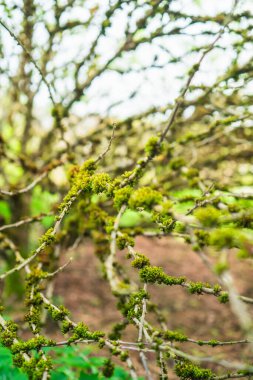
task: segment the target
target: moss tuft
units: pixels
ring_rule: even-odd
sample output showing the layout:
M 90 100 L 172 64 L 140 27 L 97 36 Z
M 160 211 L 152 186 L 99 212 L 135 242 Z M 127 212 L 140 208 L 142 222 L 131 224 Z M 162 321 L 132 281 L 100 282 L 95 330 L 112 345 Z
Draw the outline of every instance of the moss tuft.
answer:
M 152 207 L 162 202 L 162 195 L 157 191 L 149 187 L 143 187 L 136 190 L 132 193 L 130 198 L 129 203 L 130 208 L 134 209 L 143 208 L 148 210 L 152 209 Z
M 178 377 L 183 380 L 210 380 L 214 378 L 214 375 L 211 370 L 207 369 L 203 369 L 196 365 L 188 361 L 179 361 L 175 366 L 175 372 Z

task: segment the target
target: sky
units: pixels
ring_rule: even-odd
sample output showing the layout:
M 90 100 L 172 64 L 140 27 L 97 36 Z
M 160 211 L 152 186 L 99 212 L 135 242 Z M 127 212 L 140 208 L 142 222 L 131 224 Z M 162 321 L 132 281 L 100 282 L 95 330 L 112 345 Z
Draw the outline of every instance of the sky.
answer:
M 196 36 L 196 37 L 179 36 L 174 38 L 158 38 L 153 45 L 144 45 L 139 47 L 135 53 L 126 54 L 115 63 L 114 67 L 123 69 L 130 67 L 136 71 L 123 76 L 112 70 L 107 72 L 93 82 L 92 86 L 85 93 L 81 101 L 73 107 L 72 112 L 80 117 L 90 113 L 97 113 L 103 116 L 110 116 L 123 118 L 136 113 L 141 113 L 150 107 L 169 104 L 176 98 L 185 79 L 189 68 L 199 57 L 195 56 L 183 58 L 184 53 L 194 46 L 211 42 L 213 37 Z M 73 35 L 65 37 L 62 44 L 57 49 L 57 54 L 52 67 L 66 63 L 67 69 L 71 73 L 73 63 L 72 62 L 89 50 L 89 43 L 98 31 L 95 26 L 88 32 L 84 30 L 79 30 Z M 200 71 L 194 79 L 194 84 L 206 84 L 211 85 L 217 76 L 223 73 L 233 57 L 233 52 L 229 48 L 232 38 L 224 35 L 219 43 L 226 48 L 226 54 L 220 49 L 213 50 L 205 60 Z M 177 0 L 175 8 L 194 14 L 204 14 L 214 15 L 221 12 L 229 12 L 233 4 L 232 0 L 221 1 L 217 0 Z M 101 60 L 109 58 L 120 42 L 126 20 L 125 13 L 121 12 L 115 19 L 109 32 L 98 47 Z M 41 85 L 41 90 L 36 98 L 36 105 L 39 115 L 43 116 L 45 129 L 47 128 L 50 118 L 48 111 L 50 104 L 47 87 Z M 19 48 L 6 32 L 2 30 L 2 39 L 5 50 L 5 56 L 12 57 L 6 63 L 12 71 L 16 70 L 16 62 L 13 53 Z M 57 92 L 68 98 L 73 90 L 73 82 L 67 74 L 64 80 L 60 79 L 56 82 Z M 77 7 L 74 11 L 68 14 L 65 21 L 71 19 L 86 20 L 88 16 L 87 10 L 83 7 Z M 46 41 L 46 35 L 42 25 L 38 25 L 35 32 L 35 40 L 41 47 Z M 245 9 L 253 11 L 253 0 L 241 0 L 237 9 Z M 38 0 L 44 9 L 46 18 L 50 23 L 50 1 Z M 164 48 L 177 57 L 182 57 L 178 64 L 168 64 L 168 54 L 164 52 Z M 140 71 L 141 67 L 149 65 L 153 61 L 154 56 L 158 57 L 156 63 L 165 67 Z M 18 12 L 15 19 L 5 19 L 14 31 L 18 29 Z M 196 25 L 187 30 L 193 34 L 199 34 L 201 26 Z M 241 61 L 249 59 L 251 52 L 245 52 Z M 39 74 L 35 73 L 38 82 L 40 80 Z M 4 79 L 0 78 L 3 86 Z M 93 2 L 87 0 L 88 5 Z M 153 28 L 157 26 L 154 21 Z M 133 92 L 133 97 L 128 99 Z M 9 0 L 8 5 L 13 0 Z M 34 57 L 36 61 L 36 51 Z

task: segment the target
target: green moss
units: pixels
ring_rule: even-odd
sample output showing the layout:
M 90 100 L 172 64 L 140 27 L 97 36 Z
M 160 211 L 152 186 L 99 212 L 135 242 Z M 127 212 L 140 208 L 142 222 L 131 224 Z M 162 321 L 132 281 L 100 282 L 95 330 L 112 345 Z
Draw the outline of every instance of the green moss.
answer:
M 163 201 L 163 202 L 161 206 L 162 206 L 162 213 L 166 215 L 168 215 L 171 211 L 174 204 L 171 200 L 167 200 Z
M 229 302 L 229 296 L 228 292 L 223 292 L 219 295 L 218 299 L 220 303 L 225 303 Z
M 49 245 L 53 243 L 54 241 L 55 243 L 55 236 L 53 230 L 54 232 L 53 228 L 49 228 L 45 233 L 40 239 L 40 241 L 39 239 L 40 244 L 46 243 L 44 244 Z
M 90 193 L 91 191 L 91 178 L 94 171 L 92 162 L 88 163 L 88 161 L 82 165 L 80 169 L 75 169 L 73 176 L 72 182 L 72 186 L 67 194 L 64 198 L 62 202 L 58 207 L 59 214 L 63 212 L 61 211 L 68 209 L 69 206 L 74 202 L 81 190 L 85 193 Z M 56 216 L 56 220 L 59 220 L 60 216 L 58 216 L 60 215 Z
M 189 284 L 188 291 L 192 294 L 202 294 L 203 289 L 204 285 L 202 282 L 190 282 Z
M 197 238 L 198 246 L 201 247 L 207 246 L 209 244 L 209 240 L 210 236 L 208 232 L 201 230 L 195 230 L 194 233 L 195 237 Z
M 11 346 L 11 350 L 13 354 L 21 353 L 22 352 L 29 353 L 29 351 L 34 350 L 38 351 L 39 350 L 44 346 L 53 346 L 57 343 L 56 342 L 50 339 L 46 339 L 46 338 L 42 336 L 38 336 L 38 337 L 33 338 L 25 342 L 22 342 L 16 343 Z
M 176 221 L 174 224 L 174 229 L 173 227 L 174 232 L 179 233 L 184 233 L 186 230 L 186 225 L 183 223 L 179 221 Z
M 113 377 L 111 376 L 113 375 L 115 366 L 114 365 L 110 359 L 106 359 L 104 362 L 104 365 L 102 371 L 103 375 L 107 378 Z
M 105 339 L 100 338 L 98 341 L 98 347 L 101 349 L 105 347 L 105 342 L 106 344 Z
M 194 212 L 194 216 L 201 222 L 203 226 L 210 227 L 217 225 L 220 215 L 220 211 L 218 210 L 214 207 L 210 205 L 208 206 L 203 208 L 199 208 Z
M 184 158 L 180 157 L 178 157 L 171 159 L 171 160 L 169 165 L 171 169 L 176 171 L 177 170 L 184 166 L 185 165 L 185 161 Z
M 89 231 L 94 231 L 92 230 L 98 231 L 100 226 L 101 227 L 102 227 L 106 225 L 108 217 L 109 217 L 107 213 L 100 207 L 96 204 L 91 203 L 87 206 L 82 214 L 84 213 L 88 217 L 88 221 L 87 218 L 85 223 L 82 219 L 81 222 L 81 226 L 82 230 L 84 228 Z
M 163 333 L 163 337 L 167 340 L 171 341 L 184 342 L 188 340 L 187 336 L 177 331 L 173 331 L 167 330 L 164 332 Z
M 146 266 L 140 270 L 139 274 L 142 281 L 146 283 L 155 283 L 169 285 L 169 286 L 174 285 L 180 285 L 184 283 L 185 281 L 185 277 L 173 277 L 165 274 L 162 268 L 154 266 Z
M 217 284 L 213 286 L 213 288 L 215 295 L 218 295 L 221 291 L 222 289 L 220 285 L 218 284 Z
M 124 351 L 123 353 L 123 350 L 120 354 L 120 359 L 123 363 L 124 362 L 129 358 L 129 356 L 128 352 Z
M 99 341 L 100 338 L 104 337 L 105 334 L 103 332 L 99 331 L 90 332 L 88 328 L 84 323 L 80 322 L 72 329 L 73 333 L 71 337 L 69 338 L 68 342 L 71 343 L 80 340 L 90 340 Z
M 128 204 L 129 199 L 133 190 L 130 186 L 126 186 L 126 187 L 114 191 L 114 206 L 119 210 L 124 204 Z
M 129 324 L 127 320 L 123 320 L 122 322 L 114 324 L 114 325 L 111 332 L 110 331 L 109 336 L 108 334 L 109 339 L 114 340 L 119 340 L 121 337 L 124 330 L 128 325 Z
M 199 175 L 199 170 L 195 168 L 187 168 L 187 171 L 184 173 L 187 178 L 190 179 L 195 178 L 193 177 L 198 177 Z
M 117 246 L 120 250 L 121 250 L 125 249 L 128 245 L 129 246 L 133 247 L 134 245 L 134 239 L 130 237 L 130 236 L 126 234 L 123 234 L 119 236 L 118 235 L 116 240 Z
M 143 173 L 142 168 L 145 163 L 145 159 L 141 160 L 138 160 L 137 164 L 139 164 L 131 171 L 127 171 L 122 174 L 122 178 L 125 183 L 125 180 L 128 184 L 133 185 L 135 184 L 140 177 L 142 173 Z M 120 180 L 119 183 L 120 185 L 122 182 L 122 180 Z
M 210 342 L 209 340 L 207 344 L 210 346 L 215 347 L 220 343 L 216 340 L 210 340 Z
M 18 353 L 19 354 L 13 354 L 13 357 L 12 358 L 14 366 L 19 367 L 17 368 L 21 368 L 23 366 L 25 358 L 24 360 L 24 358 L 22 354 Z
M 158 145 L 159 139 L 159 138 L 154 136 L 150 138 L 146 144 L 145 149 L 145 153 L 146 151 L 147 156 L 151 156 L 152 157 L 157 154 L 162 150 L 162 147 Z
M 17 336 L 16 332 L 12 331 L 11 331 L 7 329 L 7 330 L 2 331 L 0 335 L 0 341 L 3 346 L 8 347 L 12 346 L 13 343 L 16 338 L 17 340 Z
M 91 186 L 93 193 L 97 194 L 102 193 L 107 191 L 111 180 L 109 174 L 105 173 L 97 173 L 99 174 L 94 174 L 91 179 Z
M 46 278 L 47 278 L 48 274 L 49 273 L 45 272 L 38 268 L 34 268 L 28 275 L 27 273 L 26 280 L 26 285 L 29 286 L 35 285 L 37 284 L 42 280 Z M 41 297 L 37 294 L 36 294 L 38 298 Z
M 130 208 L 134 209 L 143 208 L 148 210 L 152 209 L 152 207 L 162 202 L 162 195 L 157 191 L 149 187 L 143 187 L 136 190 L 132 193 L 130 198 L 129 200 L 129 204 Z
M 251 251 L 250 253 L 250 248 L 244 247 L 240 249 L 237 253 L 238 260 L 239 259 L 247 259 L 251 257 L 252 255 Z M 248 247 L 252 246 L 249 243 Z
M 80 171 L 80 167 L 77 165 L 72 165 L 68 168 L 67 175 L 68 179 L 71 184 L 72 184 L 74 180 Z
M 90 173 L 93 173 L 96 169 L 97 168 L 96 165 L 95 161 L 92 159 L 88 159 L 90 160 L 85 161 L 82 165 L 80 169 L 82 170 L 80 171 L 86 172 L 86 171 Z
M 231 213 L 236 213 L 240 211 L 240 209 L 239 205 L 235 204 L 228 204 L 227 207 L 228 207 L 228 211 Z
M 111 234 L 111 232 L 112 232 L 114 228 L 115 218 L 113 217 L 108 216 L 106 219 L 106 225 L 105 230 L 107 234 Z
M 46 370 L 48 372 L 50 371 L 52 367 L 52 363 L 50 358 L 46 358 L 46 359 L 40 357 L 38 358 L 32 358 L 32 359 L 28 361 L 24 361 L 22 366 L 21 368 L 28 376 L 30 380 L 40 380 L 43 378 L 43 374 Z
M 168 233 L 174 230 L 175 224 L 175 222 L 170 215 L 162 214 L 164 213 L 153 212 L 152 215 L 152 219 L 159 227 L 164 233 Z
M 65 319 L 62 323 L 61 328 L 62 333 L 65 334 L 71 331 L 74 327 L 74 325 L 70 322 L 66 320 Z
M 7 329 L 11 332 L 16 333 L 18 330 L 18 325 L 12 321 L 10 320 L 11 321 L 7 321 L 6 324 Z
M 145 267 L 146 266 L 150 266 L 150 260 L 145 256 L 141 254 L 136 254 L 136 256 L 134 260 L 132 261 L 131 265 L 135 268 L 141 269 Z
M 186 380 L 210 380 L 214 378 L 214 375 L 211 370 L 207 369 L 203 369 L 196 365 L 188 361 L 181 361 L 176 363 L 175 368 L 175 372 L 177 376 L 181 379 Z
M 226 248 L 232 248 L 237 246 L 238 244 L 238 231 L 232 228 L 225 227 L 223 228 L 217 229 L 211 232 L 210 237 L 210 244 L 214 246 L 219 249 Z
M 132 321 L 133 318 L 140 318 L 142 313 L 142 303 L 143 299 L 148 299 L 149 297 L 148 293 L 146 292 L 142 289 L 141 291 L 135 292 L 131 294 L 127 303 L 126 302 L 122 300 L 122 304 L 121 301 L 118 305 L 118 306 L 124 316 L 128 318 L 129 321 Z
M 57 309 L 50 305 L 45 305 L 45 308 L 48 309 L 48 310 L 52 317 L 55 321 L 62 321 L 66 318 L 65 317 L 69 315 L 71 313 L 62 305 L 60 305 Z
M 33 308 L 29 310 L 29 311 L 25 316 L 25 321 L 27 321 L 32 328 L 35 333 L 39 333 L 42 325 L 41 318 L 41 311 L 40 307 L 36 306 L 33 307 Z

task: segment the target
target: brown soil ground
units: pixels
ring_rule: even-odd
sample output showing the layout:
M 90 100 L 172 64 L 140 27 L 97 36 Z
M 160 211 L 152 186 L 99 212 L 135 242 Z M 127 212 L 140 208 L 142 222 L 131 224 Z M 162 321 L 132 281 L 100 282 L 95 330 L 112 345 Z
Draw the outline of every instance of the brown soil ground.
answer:
M 99 262 L 94 253 L 92 244 L 88 242 L 79 247 L 75 253 L 75 260 L 56 278 L 54 295 L 63 300 L 65 305 L 71 310 L 73 319 L 77 321 L 82 321 L 92 329 L 97 329 L 109 331 L 113 324 L 122 319 L 116 307 L 115 298 L 111 294 L 108 284 L 103 278 Z M 208 340 L 213 339 L 226 340 L 239 339 L 244 337 L 237 320 L 232 311 L 229 304 L 220 304 L 214 296 L 204 295 L 191 295 L 184 289 L 180 287 L 149 286 L 152 301 L 156 303 L 165 316 L 168 328 L 180 330 L 192 338 L 198 340 Z M 136 244 L 136 250 L 145 254 L 149 257 L 153 265 L 162 266 L 168 274 L 177 276 L 185 275 L 189 280 L 208 282 L 212 284 L 217 283 L 217 278 L 207 269 L 198 255 L 190 250 L 185 244 L 169 238 L 156 239 L 144 238 L 138 238 Z M 244 345 L 209 348 L 185 343 L 183 347 L 185 351 L 203 355 L 216 355 L 221 358 L 226 357 L 231 360 L 244 360 L 249 357 L 249 348 Z M 233 273 L 237 288 L 241 294 L 253 297 L 252 276 L 252 269 L 247 263 L 236 260 Z M 128 328 L 124 340 L 136 339 L 136 332 Z M 123 259 L 125 253 L 119 252 L 122 257 L 122 264 L 129 267 L 129 262 Z M 155 358 L 150 354 L 151 367 L 154 368 Z M 135 355 L 135 363 L 139 369 L 138 356 Z M 170 379 L 178 378 L 171 372 Z M 62 261 L 66 262 L 66 257 L 62 257 Z M 154 378 L 159 378 L 157 373 Z

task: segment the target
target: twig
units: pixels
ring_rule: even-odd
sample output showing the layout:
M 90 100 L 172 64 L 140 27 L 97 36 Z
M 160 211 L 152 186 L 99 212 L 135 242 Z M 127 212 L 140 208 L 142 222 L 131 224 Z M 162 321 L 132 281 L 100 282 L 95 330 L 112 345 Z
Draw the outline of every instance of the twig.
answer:
M 25 193 L 31 190 L 32 189 L 48 175 L 48 172 L 44 172 L 38 177 L 30 184 L 24 188 L 23 188 L 19 190 L 13 191 L 1 190 L 0 188 L 0 194 L 8 196 L 13 196 Z
M 61 266 L 56 270 L 53 272 L 47 274 L 46 277 L 47 278 L 53 277 L 64 270 L 73 260 L 72 256 L 66 263 Z
M 9 224 L 1 226 L 0 228 L 0 232 L 1 231 L 12 228 L 16 228 L 22 226 L 22 225 L 30 223 L 39 221 L 48 216 L 52 216 L 54 214 L 51 212 L 47 213 L 43 213 L 39 215 L 28 218 L 23 219 L 14 223 Z
M 11 274 L 20 270 L 23 268 L 36 258 L 43 250 L 46 246 L 46 242 L 42 242 L 40 246 L 36 249 L 32 255 L 26 259 L 20 264 L 0 276 L 0 279 L 3 279 Z M 83 189 L 79 189 L 76 195 L 71 198 L 67 203 L 54 225 L 51 235 L 53 238 L 57 233 L 61 223 L 64 217 L 67 213 L 74 202 L 78 197 Z
M 17 43 L 24 51 L 27 55 L 32 63 L 39 73 L 41 77 L 42 80 L 46 86 L 48 90 L 50 98 L 54 106 L 56 105 L 53 94 L 52 93 L 51 87 L 49 83 L 43 74 L 40 68 L 34 59 L 31 54 L 24 45 L 21 41 L 11 30 L 1 18 L 0 21 L 0 25 L 4 26 L 3 27 L 9 34 Z
M 116 239 L 120 221 L 121 218 L 126 209 L 126 205 L 123 205 L 120 210 L 115 220 L 113 230 L 111 233 L 110 253 L 106 259 L 104 263 L 107 275 L 112 291 L 117 292 L 119 291 L 119 282 L 120 282 L 115 272 L 114 263 L 115 263 L 116 247 L 117 249 L 116 243 Z
M 103 153 L 99 155 L 95 161 L 95 163 L 97 163 L 103 159 L 109 151 L 111 147 L 113 141 L 115 137 L 115 134 L 116 124 L 113 124 L 112 134 L 111 136 L 107 147 Z
M 139 329 L 138 342 L 141 343 L 142 341 L 143 332 L 145 320 L 146 310 L 147 309 L 146 304 L 146 298 L 143 298 L 142 303 L 142 314 L 140 320 Z M 153 378 L 150 371 L 148 364 L 148 362 L 144 352 L 142 351 L 140 351 L 140 358 L 142 362 L 148 380 L 152 380 Z M 147 284 L 144 284 L 143 290 L 146 292 L 147 292 Z

